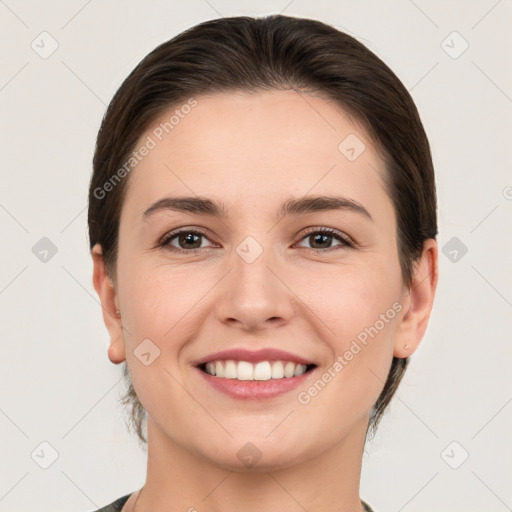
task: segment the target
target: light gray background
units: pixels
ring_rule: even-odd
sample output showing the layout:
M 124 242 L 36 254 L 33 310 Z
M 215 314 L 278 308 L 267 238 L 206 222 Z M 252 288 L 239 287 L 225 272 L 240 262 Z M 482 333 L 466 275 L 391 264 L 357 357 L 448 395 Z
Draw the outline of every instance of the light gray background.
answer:
M 241 14 L 256 15 L 278 13 L 315 18 L 333 24 L 358 38 L 390 65 L 411 92 L 417 104 L 431 142 L 437 178 L 439 202 L 439 246 L 449 253 L 454 243 L 464 243 L 468 253 L 440 254 L 440 280 L 430 326 L 375 439 L 366 446 L 360 494 L 380 512 L 512 511 L 512 463 L 511 450 L 512 388 L 510 384 L 512 281 L 510 268 L 512 236 L 511 114 L 512 110 L 511 41 L 512 4 L 510 0 L 449 1 L 230 1 L 226 0 L 158 1 L 0 1 L 0 32 L 2 40 L 2 65 L 0 69 L 1 163 L 0 217 L 2 238 L 0 290 L 1 332 L 0 382 L 0 511 L 92 511 L 141 486 L 145 478 L 146 455 L 125 428 L 119 398 L 123 391 L 120 366 L 111 365 L 107 357 L 108 338 L 91 280 L 92 268 L 87 242 L 87 191 L 96 134 L 107 104 L 127 74 L 154 47 L 192 25 L 207 19 Z M 58 252 L 43 263 L 31 249 L 44 236 L 56 245 Z M 58 49 L 45 59 L 37 53 L 51 49 L 51 38 L 39 35 L 45 30 L 58 42 Z M 51 462 L 52 449 L 39 443 L 48 442 L 59 456 L 47 470 L 40 467 Z M 466 42 L 470 47 L 455 59 Z

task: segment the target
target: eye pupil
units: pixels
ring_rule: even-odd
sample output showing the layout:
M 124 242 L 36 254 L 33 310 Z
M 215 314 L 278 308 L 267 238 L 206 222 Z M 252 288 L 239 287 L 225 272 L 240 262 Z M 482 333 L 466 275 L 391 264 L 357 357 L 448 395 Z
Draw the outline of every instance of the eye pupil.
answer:
M 185 242 L 190 242 L 195 240 L 196 244 L 200 237 L 202 235 L 199 235 L 191 233 L 186 233 L 188 234 L 182 235 L 179 238 L 179 242 L 181 246 L 182 242 L 186 247 L 190 248 L 192 247 Z M 193 248 L 197 248 L 195 246 L 191 248 Z M 198 247 L 200 247 L 200 242 Z
M 320 233 L 319 233 L 312 235 L 311 238 L 315 241 L 312 243 L 313 247 L 316 243 L 320 243 L 320 244 L 325 243 L 328 239 L 332 238 L 332 235 Z M 327 247 L 331 246 L 332 241 L 331 239 L 331 243 L 328 244 Z M 320 236 L 320 242 L 316 239 Z M 324 248 L 326 247 L 322 247 L 320 248 Z

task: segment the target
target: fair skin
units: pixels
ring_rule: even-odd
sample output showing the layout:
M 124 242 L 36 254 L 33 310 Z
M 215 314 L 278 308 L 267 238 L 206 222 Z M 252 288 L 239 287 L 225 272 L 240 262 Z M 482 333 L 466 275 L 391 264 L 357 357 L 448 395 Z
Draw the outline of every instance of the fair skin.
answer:
M 146 481 L 134 511 L 167 512 L 197 510 L 202 512 L 363 511 L 359 495 L 361 463 L 370 410 L 382 390 L 393 357 L 410 357 L 424 337 L 438 280 L 436 241 L 428 239 L 415 269 L 412 289 L 404 285 L 399 266 L 394 208 L 383 185 L 384 164 L 362 127 L 331 101 L 291 91 L 273 91 L 254 94 L 234 93 L 195 97 L 199 104 L 133 169 L 120 218 L 118 258 L 114 283 L 107 276 L 100 245 L 93 247 L 94 285 L 101 300 L 104 319 L 111 338 L 109 357 L 113 363 L 127 362 L 138 397 L 148 413 L 148 464 Z M 317 364 L 298 388 L 271 398 L 248 400 L 231 397 L 208 384 L 192 362 L 209 354 L 234 347 L 252 350 L 270 347 L 286 350 Z M 397 302 L 402 308 L 307 405 L 297 401 L 298 393 L 308 390 L 349 347 L 358 334 L 373 324 Z M 314 195 L 343 196 L 361 204 L 372 217 L 347 209 L 319 211 L 277 217 L 277 209 L 287 199 Z M 143 218 L 143 212 L 159 199 L 169 196 L 204 197 L 226 205 L 227 218 L 161 209 Z M 367 148 L 352 162 L 337 147 L 349 134 L 355 134 Z M 187 233 L 199 228 L 207 234 L 195 241 L 177 237 L 168 242 L 169 247 L 155 247 L 162 236 L 182 226 Z M 146 367 L 133 352 L 148 337 L 160 349 L 160 355 Z M 248 235 L 257 241 L 263 252 L 249 264 L 236 250 Z M 344 246 L 334 235 L 326 242 L 305 228 L 333 228 L 357 243 L 354 247 Z M 250 441 L 262 454 L 256 465 L 248 467 L 236 455 Z M 170 116 L 166 113 L 139 140 L 144 141 L 154 127 Z M 122 510 L 133 511 L 135 493 Z

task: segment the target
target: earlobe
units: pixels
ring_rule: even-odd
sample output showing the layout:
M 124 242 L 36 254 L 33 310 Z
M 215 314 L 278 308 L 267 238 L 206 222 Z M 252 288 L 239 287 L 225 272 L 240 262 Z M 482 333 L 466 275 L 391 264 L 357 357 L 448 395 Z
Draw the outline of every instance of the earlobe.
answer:
M 108 356 L 111 362 L 118 365 L 126 359 L 125 354 L 123 331 L 120 318 L 120 314 L 116 314 L 118 311 L 118 300 L 115 288 L 107 273 L 105 262 L 103 256 L 101 244 L 97 244 L 92 248 L 91 253 L 93 260 L 93 283 L 100 300 L 102 309 L 103 319 L 109 333 L 110 339 L 110 344 L 108 352 Z
M 432 308 L 438 280 L 438 251 L 437 242 L 433 239 L 429 239 L 424 242 L 422 255 L 415 265 L 413 279 L 410 289 L 404 292 L 403 302 L 408 304 L 407 310 L 397 327 L 395 339 L 394 356 L 398 358 L 405 358 L 410 356 L 418 347 L 425 334 Z

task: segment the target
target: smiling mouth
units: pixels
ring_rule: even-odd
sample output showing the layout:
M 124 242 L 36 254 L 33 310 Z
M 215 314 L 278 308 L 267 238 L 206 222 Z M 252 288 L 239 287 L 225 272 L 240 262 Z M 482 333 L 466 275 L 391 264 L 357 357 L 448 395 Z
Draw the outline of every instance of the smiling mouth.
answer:
M 220 378 L 229 379 L 234 379 L 242 381 L 253 381 L 251 380 L 264 381 L 278 379 L 287 379 L 300 376 L 310 371 L 316 367 L 315 363 L 307 365 L 282 360 L 270 361 L 261 361 L 257 363 L 253 363 L 245 361 L 225 360 L 218 360 L 198 365 L 198 368 L 206 374 Z

